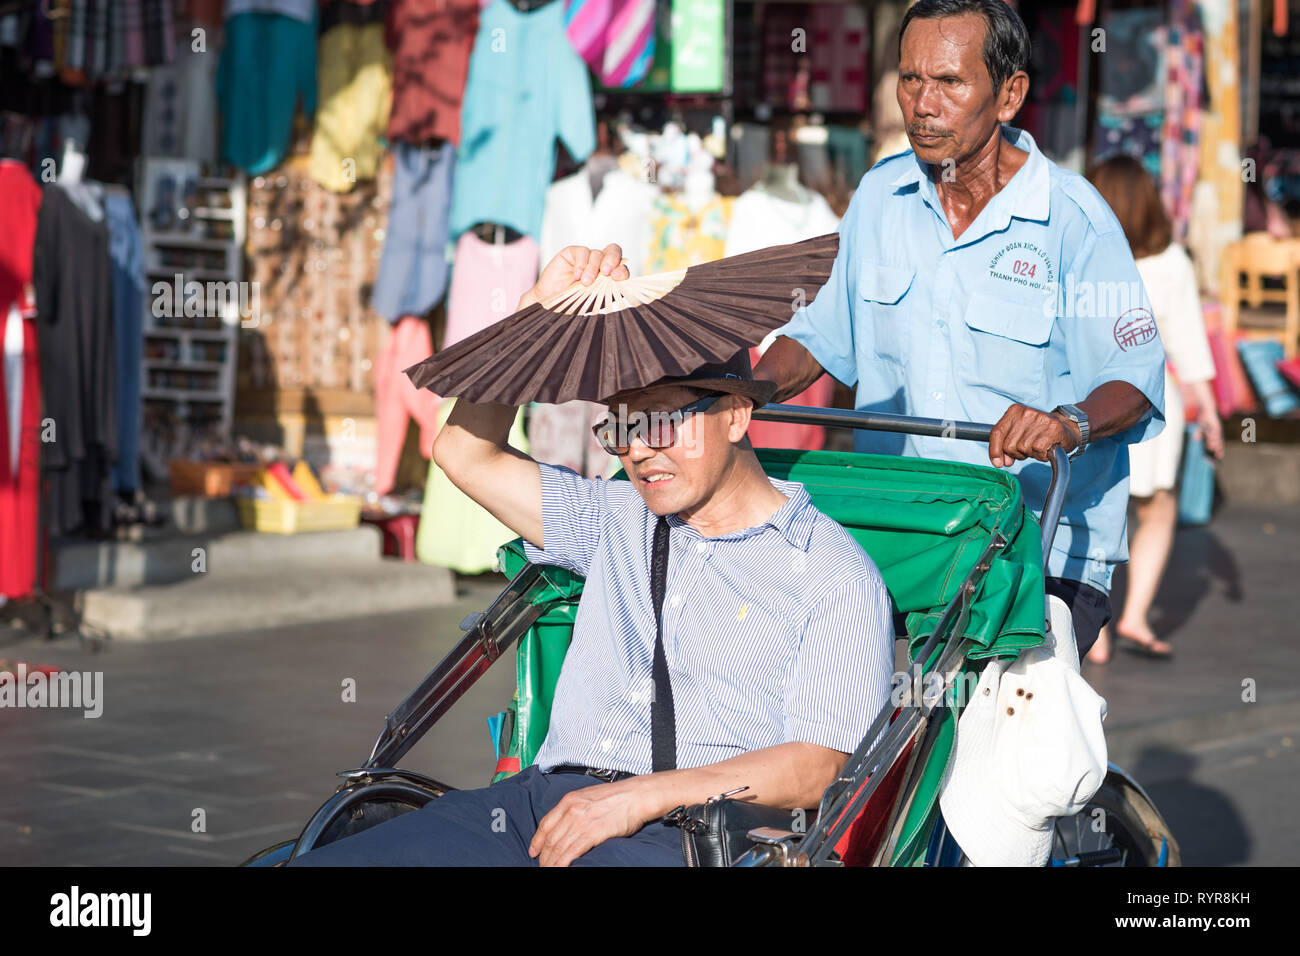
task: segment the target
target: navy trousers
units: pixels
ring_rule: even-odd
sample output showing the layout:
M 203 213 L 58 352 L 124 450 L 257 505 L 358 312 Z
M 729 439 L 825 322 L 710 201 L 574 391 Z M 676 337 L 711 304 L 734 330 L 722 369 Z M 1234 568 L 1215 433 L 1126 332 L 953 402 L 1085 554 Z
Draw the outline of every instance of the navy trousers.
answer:
M 527 851 L 541 819 L 571 790 L 608 784 L 583 774 L 546 774 L 534 766 L 483 789 L 452 791 L 418 809 L 295 858 L 289 866 L 538 866 Z M 609 839 L 572 862 L 576 866 L 684 866 L 680 829 L 655 820 L 631 837 Z

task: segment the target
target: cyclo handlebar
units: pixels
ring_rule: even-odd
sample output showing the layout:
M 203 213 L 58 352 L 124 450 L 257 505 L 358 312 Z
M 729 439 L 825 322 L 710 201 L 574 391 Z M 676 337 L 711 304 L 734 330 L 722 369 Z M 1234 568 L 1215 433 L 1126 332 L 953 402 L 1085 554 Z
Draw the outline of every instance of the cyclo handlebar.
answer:
M 993 425 L 959 421 L 942 420 L 868 411 L 771 404 L 755 410 L 753 416 L 754 420 L 912 434 L 930 437 L 952 438 L 988 443 Z M 1070 466 L 1068 456 L 1062 447 L 1058 445 L 1051 448 L 1052 477 L 1041 514 L 1042 550 L 1043 561 L 1046 566 L 1060 519 L 1064 499 L 1069 483 Z

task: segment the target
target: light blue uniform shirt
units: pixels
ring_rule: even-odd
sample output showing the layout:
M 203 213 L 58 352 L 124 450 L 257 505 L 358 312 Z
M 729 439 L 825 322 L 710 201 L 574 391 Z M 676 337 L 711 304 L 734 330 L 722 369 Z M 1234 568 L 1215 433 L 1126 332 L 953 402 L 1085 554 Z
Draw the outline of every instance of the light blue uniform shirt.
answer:
M 831 375 L 856 389 L 856 408 L 945 420 L 996 423 L 1013 403 L 1045 410 L 1082 401 L 1103 382 L 1125 381 L 1139 389 L 1154 406 L 1134 428 L 1094 442 L 1072 465 L 1070 485 L 1047 573 L 1109 591 L 1114 564 L 1127 560 L 1126 525 L 1129 465 L 1126 444 L 1153 438 L 1163 427 L 1164 352 L 1130 248 L 1114 214 L 1087 180 L 1048 161 L 1027 133 L 1004 126 L 1004 137 L 1030 154 L 1026 163 L 955 240 L 935 187 L 911 150 L 881 161 L 865 175 L 840 226 L 840 248 L 829 280 L 813 301 L 778 332 L 801 342 Z M 857 451 L 989 464 L 987 445 L 962 440 L 859 431 L 854 442 Z M 1040 512 L 1050 480 L 1050 465 L 1029 459 L 1013 466 L 1029 506 Z
M 677 767 L 691 769 L 785 742 L 802 741 L 852 753 L 889 697 L 893 657 L 892 609 L 882 577 L 871 559 L 843 527 L 816 509 L 801 483 L 769 479 L 789 500 L 760 526 L 708 538 L 678 516 L 670 516 L 669 562 L 662 625 L 677 728 Z M 559 565 L 586 577 L 568 651 L 557 682 L 548 733 L 535 761 L 543 771 L 567 763 L 646 774 L 652 770 L 651 700 L 653 695 L 652 663 L 656 629 L 650 583 L 650 563 L 656 518 L 628 480 L 587 480 L 568 469 L 541 463 L 544 551 L 526 544 L 525 553 L 534 563 Z

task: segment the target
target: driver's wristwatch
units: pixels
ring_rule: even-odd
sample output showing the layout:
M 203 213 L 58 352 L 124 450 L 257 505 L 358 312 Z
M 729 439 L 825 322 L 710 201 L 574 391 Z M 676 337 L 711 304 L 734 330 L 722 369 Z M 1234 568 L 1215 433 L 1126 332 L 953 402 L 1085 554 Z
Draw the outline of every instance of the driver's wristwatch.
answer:
M 1090 428 L 1088 419 L 1086 414 L 1076 406 L 1071 404 L 1062 404 L 1053 409 L 1053 414 L 1062 415 L 1076 424 L 1080 433 L 1080 440 L 1075 450 L 1068 455 L 1069 459 L 1074 460 L 1084 452 L 1089 444 L 1090 438 Z

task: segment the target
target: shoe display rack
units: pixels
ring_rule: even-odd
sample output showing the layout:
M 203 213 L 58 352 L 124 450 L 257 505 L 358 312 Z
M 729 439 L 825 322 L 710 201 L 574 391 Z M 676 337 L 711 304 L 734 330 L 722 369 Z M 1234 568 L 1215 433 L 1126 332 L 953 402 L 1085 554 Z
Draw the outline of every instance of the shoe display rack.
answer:
M 226 168 L 208 168 L 188 159 L 142 159 L 137 190 L 145 273 L 142 374 L 143 449 L 156 466 L 168 458 L 189 455 L 198 445 L 230 439 L 233 416 L 235 374 L 240 324 L 255 324 L 260 307 L 256 288 L 242 280 L 246 216 L 246 183 L 242 174 Z

